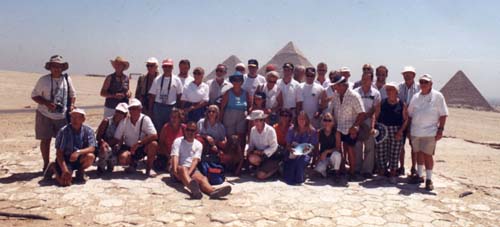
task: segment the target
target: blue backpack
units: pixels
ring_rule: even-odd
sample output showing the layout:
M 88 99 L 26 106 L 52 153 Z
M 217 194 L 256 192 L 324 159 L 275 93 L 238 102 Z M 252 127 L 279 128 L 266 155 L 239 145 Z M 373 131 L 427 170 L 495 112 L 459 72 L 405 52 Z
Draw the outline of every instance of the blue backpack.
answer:
M 224 166 L 218 163 L 213 162 L 201 161 L 198 167 L 201 173 L 207 177 L 210 184 L 213 185 L 218 185 L 222 184 L 225 180 L 224 170 Z

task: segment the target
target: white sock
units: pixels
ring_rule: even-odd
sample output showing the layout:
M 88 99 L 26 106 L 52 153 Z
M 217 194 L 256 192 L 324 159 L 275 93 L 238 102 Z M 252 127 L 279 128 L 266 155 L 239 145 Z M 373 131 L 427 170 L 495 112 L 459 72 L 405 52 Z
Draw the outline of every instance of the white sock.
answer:
M 423 174 L 424 165 L 417 165 L 417 173 L 420 178 L 421 176 L 422 178 Z
M 432 170 L 426 169 L 426 180 L 431 180 L 432 176 Z

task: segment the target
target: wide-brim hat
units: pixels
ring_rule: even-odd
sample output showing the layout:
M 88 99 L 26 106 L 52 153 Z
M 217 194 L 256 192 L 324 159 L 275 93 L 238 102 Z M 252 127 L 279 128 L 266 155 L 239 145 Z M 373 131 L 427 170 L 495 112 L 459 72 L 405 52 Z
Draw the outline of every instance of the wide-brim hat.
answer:
M 57 64 L 62 65 L 62 71 L 64 71 L 68 69 L 69 68 L 69 64 L 63 60 L 63 57 L 59 55 L 53 55 L 55 56 L 51 56 L 48 62 L 46 62 L 45 67 L 45 69 L 50 70 L 50 66 L 53 64 Z
M 335 76 L 332 80 L 330 84 L 330 86 L 331 86 L 343 83 L 347 81 L 347 79 L 343 76 L 337 75 L 339 76 Z
M 151 57 L 147 59 L 145 63 L 148 64 L 154 64 L 158 66 L 159 64 L 159 63 L 158 59 L 154 57 Z
M 266 119 L 268 115 L 263 112 L 265 111 L 259 110 L 255 110 L 250 113 L 250 115 L 245 119 L 249 120 Z
M 116 64 L 123 64 L 125 66 L 124 71 L 128 69 L 130 65 L 130 63 L 124 58 L 120 56 L 117 56 L 114 60 L 110 60 L 112 66 L 115 67 Z

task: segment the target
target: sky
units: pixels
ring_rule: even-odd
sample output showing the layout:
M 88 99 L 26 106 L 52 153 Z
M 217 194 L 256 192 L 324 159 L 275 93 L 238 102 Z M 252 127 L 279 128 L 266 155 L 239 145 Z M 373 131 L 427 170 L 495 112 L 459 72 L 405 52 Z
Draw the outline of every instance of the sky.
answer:
M 259 1 L 218 1 L 110 0 L 62 1 L 50 0 L 1 0 L 0 5 L 0 70 L 8 70 L 45 73 L 43 66 L 52 54 L 61 54 L 70 64 L 69 74 L 108 74 L 113 71 L 109 60 L 121 55 L 131 62 L 129 73 L 145 73 L 144 61 L 151 55 L 159 59 L 172 58 L 176 63 L 183 58 L 191 59 L 192 67 L 200 66 L 209 72 L 233 53 L 245 62 L 251 58 L 257 58 L 262 66 L 279 50 L 291 40 L 314 65 L 322 61 L 327 63 L 330 69 L 337 69 L 343 66 L 350 67 L 354 78 L 360 77 L 363 63 L 369 63 L 376 66 L 383 64 L 389 67 L 389 81 L 402 81 L 400 72 L 405 65 L 415 66 L 418 75 L 429 73 L 434 77 L 434 88 L 440 89 L 458 70 L 462 70 L 488 99 L 500 99 L 500 92 L 496 89 L 500 81 L 500 15 L 497 11 L 500 7 L 500 1 L 460 1 L 431 0 L 407 1 L 403 0 L 385 1 Z

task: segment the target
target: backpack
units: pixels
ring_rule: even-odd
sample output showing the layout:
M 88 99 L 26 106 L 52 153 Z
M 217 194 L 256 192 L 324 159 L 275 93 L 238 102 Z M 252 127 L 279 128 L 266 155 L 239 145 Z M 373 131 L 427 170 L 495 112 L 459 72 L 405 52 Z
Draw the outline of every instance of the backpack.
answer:
M 213 185 L 218 185 L 222 184 L 225 180 L 224 167 L 223 165 L 215 162 L 201 161 L 198 167 L 201 173 L 207 177 L 210 184 Z

